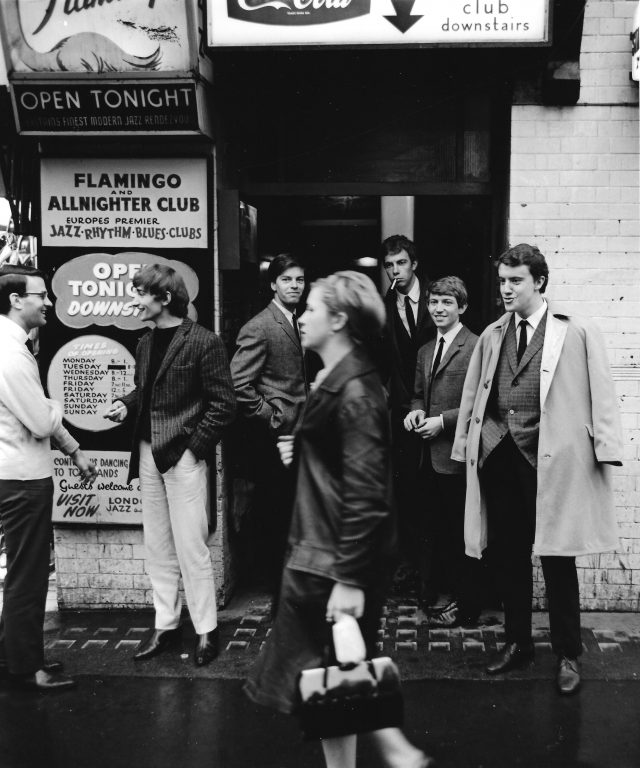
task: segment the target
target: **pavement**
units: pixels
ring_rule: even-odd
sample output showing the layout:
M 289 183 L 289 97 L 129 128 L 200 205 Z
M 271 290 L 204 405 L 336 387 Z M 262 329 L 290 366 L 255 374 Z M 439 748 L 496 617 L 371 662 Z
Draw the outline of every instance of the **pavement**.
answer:
M 242 693 L 242 682 L 270 631 L 269 600 L 261 593 L 238 595 L 219 615 L 223 652 L 208 667 L 196 668 L 191 659 L 194 632 L 186 620 L 182 648 L 136 664 L 130 658 L 154 624 L 152 611 L 47 611 L 44 638 L 49 658 L 60 660 L 79 683 L 76 690 L 47 696 L 18 691 L 0 683 L 0 768 L 301 768 L 322 768 L 324 762 L 319 744 L 302 742 L 294 719 L 252 704 Z M 554 658 L 549 645 L 547 613 L 534 613 L 536 661 L 530 668 L 494 678 L 485 676 L 484 665 L 503 640 L 501 613 L 483 612 L 478 629 L 429 630 L 424 615 L 411 599 L 395 596 L 389 599 L 380 629 L 379 652 L 392 655 L 401 669 L 406 713 L 404 730 L 411 741 L 437 759 L 438 768 L 638 768 L 640 764 L 640 618 L 639 614 L 583 613 L 583 689 L 576 697 L 561 697 L 554 690 Z M 378 768 L 381 764 L 363 738 L 359 741 L 358 768 Z
M 68 671 L 77 675 L 108 674 L 112 676 L 244 679 L 270 632 L 271 624 L 269 599 L 265 594 L 250 593 L 236 597 L 219 615 L 221 655 L 207 667 L 195 669 L 191 657 L 195 636 L 190 623 L 185 615 L 182 647 L 142 663 L 134 663 L 130 658 L 153 627 L 153 612 L 124 610 L 88 611 L 49 611 L 45 616 L 45 646 L 48 656 L 63 661 Z M 440 679 L 486 680 L 484 668 L 491 655 L 501 648 L 504 638 L 502 612 L 483 611 L 477 628 L 428 629 L 426 616 L 413 600 L 394 597 L 388 601 L 379 631 L 378 653 L 394 657 L 404 680 Z M 640 680 L 640 615 L 635 613 L 582 613 L 583 673 L 584 680 Z M 536 663 L 529 668 L 510 674 L 511 679 L 547 679 L 553 677 L 555 661 L 551 648 L 547 613 L 537 611 L 533 616 Z

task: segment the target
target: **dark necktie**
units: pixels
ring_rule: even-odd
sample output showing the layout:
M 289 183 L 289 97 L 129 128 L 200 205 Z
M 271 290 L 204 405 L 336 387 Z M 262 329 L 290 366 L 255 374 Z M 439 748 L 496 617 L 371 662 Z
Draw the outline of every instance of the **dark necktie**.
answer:
M 432 382 L 435 376 L 441 361 L 443 352 L 444 342 L 444 337 L 441 337 L 439 341 L 437 352 L 431 369 L 429 380 L 426 409 L 426 415 L 429 416 L 431 400 L 431 396 Z
M 302 349 L 302 370 L 305 386 L 305 391 L 309 391 L 308 376 L 306 366 L 306 362 L 304 352 Z M 298 340 L 301 345 L 301 340 L 298 323 L 297 316 L 295 310 L 292 314 L 292 322 L 295 333 Z
M 297 316 L 295 310 L 292 314 L 292 323 L 296 336 L 298 339 L 299 342 L 300 340 L 300 335 Z
M 527 345 L 527 328 L 528 324 L 527 320 L 521 320 L 519 323 L 520 332 L 518 341 L 517 352 L 517 360 L 518 364 L 519 364 L 525 352 Z
M 412 303 L 410 297 L 406 295 L 405 300 L 405 310 L 407 322 L 409 330 L 409 335 L 414 338 L 416 329 L 415 320 L 413 312 Z
M 25 345 L 29 351 L 33 356 L 34 353 L 34 347 L 33 342 L 31 338 L 27 338 Z

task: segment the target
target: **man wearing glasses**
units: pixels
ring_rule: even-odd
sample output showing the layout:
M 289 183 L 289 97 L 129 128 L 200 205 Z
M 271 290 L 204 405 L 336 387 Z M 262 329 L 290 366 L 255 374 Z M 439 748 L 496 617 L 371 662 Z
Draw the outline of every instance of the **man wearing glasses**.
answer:
M 47 312 L 51 307 L 42 273 L 30 267 L 6 265 L 0 268 L 0 462 L 0 519 L 5 535 L 7 562 L 2 613 L 0 620 L 0 676 L 18 687 L 45 692 L 73 687 L 76 681 L 61 674 L 61 664 L 44 662 L 43 629 L 48 582 L 53 495 L 51 438 L 61 451 L 71 457 L 85 482 L 94 482 L 96 467 L 86 459 L 77 442 L 62 425 L 62 409 L 59 403 L 45 397 L 36 361 L 27 345 L 29 331 L 45 325 Z

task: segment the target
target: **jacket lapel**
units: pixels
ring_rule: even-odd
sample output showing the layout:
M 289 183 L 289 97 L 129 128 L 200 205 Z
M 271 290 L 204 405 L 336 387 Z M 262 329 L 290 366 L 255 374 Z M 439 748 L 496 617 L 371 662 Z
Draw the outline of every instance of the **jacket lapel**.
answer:
M 439 365 L 438 371 L 436 372 L 436 376 L 442 371 L 443 371 L 452 359 L 458 354 L 465 343 L 469 332 L 466 327 L 463 327 L 456 336 L 449 346 Z
M 189 332 L 193 324 L 190 319 L 185 318 L 175 333 L 171 341 L 157 374 L 155 381 L 158 381 L 166 372 L 179 350 L 183 345 L 186 336 Z
M 541 409 L 544 404 L 559 361 L 560 355 L 568 329 L 568 323 L 552 314 L 550 308 L 547 309 L 547 320 L 542 353 L 540 376 L 540 403 Z
M 419 298 L 418 307 L 418 314 L 416 327 L 417 331 L 421 330 L 423 325 L 426 318 L 430 317 L 427 310 L 428 306 L 427 298 L 427 294 L 425 290 L 423 290 L 421 285 L 421 290 Z
M 515 374 L 518 368 L 517 357 L 517 343 L 515 331 L 515 315 L 511 313 L 510 317 L 507 323 L 506 322 L 505 335 L 510 334 L 511 338 L 507 340 L 506 347 L 507 359 L 512 373 Z
M 512 313 L 505 313 L 495 324 L 491 338 L 491 357 L 487 371 L 487 377 L 492 379 L 496 371 L 498 363 L 501 347 L 504 342 L 505 337 L 511 327 Z M 515 350 L 513 353 L 513 366 L 510 359 L 509 362 L 515 374 Z
M 152 344 L 152 331 L 148 331 L 143 338 L 140 348 L 140 357 L 136 364 L 139 365 L 139 380 L 144 384 L 147 380 L 150 363 L 151 350 Z
M 299 350 L 301 350 L 301 345 L 299 340 L 292 325 L 285 316 L 272 301 L 269 306 L 275 321 Z

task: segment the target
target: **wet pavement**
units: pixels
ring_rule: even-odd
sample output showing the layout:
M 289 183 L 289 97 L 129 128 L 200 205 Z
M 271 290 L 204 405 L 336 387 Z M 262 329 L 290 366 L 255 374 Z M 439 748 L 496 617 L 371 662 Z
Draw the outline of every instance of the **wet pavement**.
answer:
M 323 762 L 318 744 L 302 742 L 294 720 L 255 706 L 243 697 L 239 680 L 168 678 L 124 678 L 120 676 L 81 676 L 77 691 L 45 696 L 0 690 L 0 765 L 4 768 L 164 768 L 300 768 L 321 768 Z M 441 768 L 636 768 L 640 763 L 640 686 L 636 681 L 588 681 L 579 697 L 559 698 L 548 680 L 492 681 L 437 680 L 408 682 L 405 686 L 406 732 L 412 741 L 436 757 Z M 379 765 L 364 744 L 358 766 L 373 768 Z
M 259 595 L 237 600 L 219 614 L 223 652 L 209 667 L 195 668 L 192 661 L 193 631 L 186 621 L 182 648 L 137 665 L 130 658 L 153 625 L 152 611 L 48 612 L 44 628 L 48 658 L 64 661 L 66 670 L 78 679 L 78 689 L 66 693 L 42 695 L 17 691 L 0 682 L 0 768 L 183 768 L 291 768 L 324 766 L 319 745 L 301 741 L 295 720 L 253 705 L 242 695 L 242 682 L 270 631 L 269 602 Z M 389 600 L 379 636 L 379 652 L 395 657 L 404 679 L 407 735 L 421 748 L 437 757 L 440 768 L 639 768 L 640 752 L 640 615 L 583 613 L 583 691 L 575 697 L 560 698 L 553 685 L 555 659 L 550 649 L 547 614 L 534 613 L 536 664 L 498 679 L 485 676 L 484 666 L 503 641 L 501 613 L 487 612 L 476 629 L 428 630 L 424 615 L 410 600 Z M 358 768 L 377 768 L 378 762 L 362 743 Z

